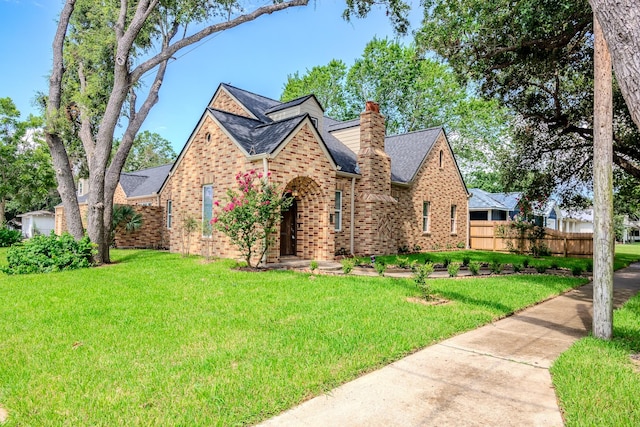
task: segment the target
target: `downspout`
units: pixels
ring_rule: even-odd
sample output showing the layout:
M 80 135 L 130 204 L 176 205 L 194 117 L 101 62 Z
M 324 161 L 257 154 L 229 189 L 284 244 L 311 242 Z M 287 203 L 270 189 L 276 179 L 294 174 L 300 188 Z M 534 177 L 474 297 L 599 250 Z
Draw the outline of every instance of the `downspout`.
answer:
M 350 251 L 351 255 L 354 255 L 354 246 L 355 224 L 355 177 L 352 177 L 351 188 L 351 199 L 350 222 Z
M 269 179 L 268 172 L 268 161 L 266 156 L 262 158 L 263 164 L 263 178 L 267 183 Z M 262 264 L 266 264 L 267 258 L 267 251 L 266 250 L 262 257 L 261 262 Z M 267 242 L 267 237 L 265 237 L 265 238 L 264 244 L 266 248 Z
M 467 196 L 467 236 L 466 249 L 471 249 L 470 242 L 470 233 L 471 235 L 470 220 L 469 201 L 472 196 L 473 195 L 469 194 Z M 489 210 L 489 213 L 491 213 L 491 210 Z

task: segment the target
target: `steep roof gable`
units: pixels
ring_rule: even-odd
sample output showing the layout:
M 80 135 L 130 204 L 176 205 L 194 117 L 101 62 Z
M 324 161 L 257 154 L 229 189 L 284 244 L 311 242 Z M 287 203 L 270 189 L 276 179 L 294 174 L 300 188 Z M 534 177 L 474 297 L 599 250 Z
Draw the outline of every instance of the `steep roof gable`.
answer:
M 168 175 L 173 163 L 160 166 L 132 172 L 126 172 L 121 174 L 120 179 L 120 185 L 128 198 L 135 197 L 151 196 L 158 193 Z
M 269 122 L 272 120 L 266 115 L 266 111 L 283 103 L 245 90 L 243 90 L 227 84 L 221 83 L 208 105 L 211 106 L 211 105 L 218 94 L 220 90 L 224 90 L 234 99 L 250 114 L 256 119 L 265 122 Z
M 385 150 L 391 159 L 391 178 L 393 182 L 408 183 L 414 179 L 426 157 L 433 147 L 439 136 L 443 131 L 442 127 L 434 128 L 397 135 L 389 136 L 385 138 Z

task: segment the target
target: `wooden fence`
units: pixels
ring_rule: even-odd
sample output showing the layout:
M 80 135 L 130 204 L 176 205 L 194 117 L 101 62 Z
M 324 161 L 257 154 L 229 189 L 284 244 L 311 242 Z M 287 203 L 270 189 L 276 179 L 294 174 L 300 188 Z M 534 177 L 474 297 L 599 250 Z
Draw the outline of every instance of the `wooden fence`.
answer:
M 593 233 L 570 233 L 549 229 L 547 227 L 545 237 L 543 241 L 550 250 L 552 255 L 570 257 L 589 257 L 593 255 Z M 470 246 L 472 249 L 502 252 L 510 252 L 508 241 L 513 240 L 507 237 L 502 237 L 498 227 L 508 225 L 509 221 L 470 221 Z M 529 242 L 525 241 L 525 250 L 528 249 Z

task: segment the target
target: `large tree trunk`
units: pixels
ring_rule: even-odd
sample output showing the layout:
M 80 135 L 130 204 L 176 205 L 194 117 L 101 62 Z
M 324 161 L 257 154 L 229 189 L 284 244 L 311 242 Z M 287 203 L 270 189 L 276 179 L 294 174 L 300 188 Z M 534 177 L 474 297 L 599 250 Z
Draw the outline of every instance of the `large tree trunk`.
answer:
M 640 128 L 640 10 L 637 0 L 589 0 L 595 15 L 600 24 L 609 48 L 617 81 L 635 124 Z
M 611 339 L 613 332 L 613 263 L 614 247 L 612 165 L 613 155 L 613 110 L 611 58 L 598 21 L 594 14 L 594 158 L 593 162 L 594 178 L 594 260 L 593 281 L 594 292 L 593 303 L 593 336 L 604 339 Z

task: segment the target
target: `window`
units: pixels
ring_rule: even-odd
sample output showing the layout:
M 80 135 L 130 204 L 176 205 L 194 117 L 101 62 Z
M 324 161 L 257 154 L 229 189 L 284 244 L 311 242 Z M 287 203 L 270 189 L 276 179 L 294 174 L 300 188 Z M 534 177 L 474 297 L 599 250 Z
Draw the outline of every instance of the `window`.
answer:
M 335 194 L 335 214 L 334 219 L 335 227 L 335 231 L 341 231 L 342 213 L 342 191 L 336 191 Z
M 425 234 L 429 232 L 429 224 L 430 202 L 423 202 L 422 213 L 422 230 Z
M 312 122 L 312 123 L 317 130 L 318 127 L 318 119 L 314 117 L 310 117 L 310 118 Z
M 457 224 L 456 217 L 456 205 L 451 205 L 451 233 L 454 234 L 456 233 Z
M 152 206 L 152 202 L 142 202 L 137 205 L 141 206 Z
M 84 194 L 83 191 L 83 181 L 81 180 L 79 180 L 77 184 L 77 194 L 78 196 L 82 196 Z
M 213 184 L 203 185 L 203 200 L 202 204 L 203 208 L 202 214 L 203 228 L 203 236 L 208 237 L 212 236 L 210 222 L 212 218 L 213 214 Z
M 439 155 L 439 167 L 442 168 L 443 166 L 443 150 L 440 150 Z
M 168 230 L 169 229 L 171 229 L 172 225 L 172 200 L 167 200 L 166 210 L 167 214 L 166 222 Z

